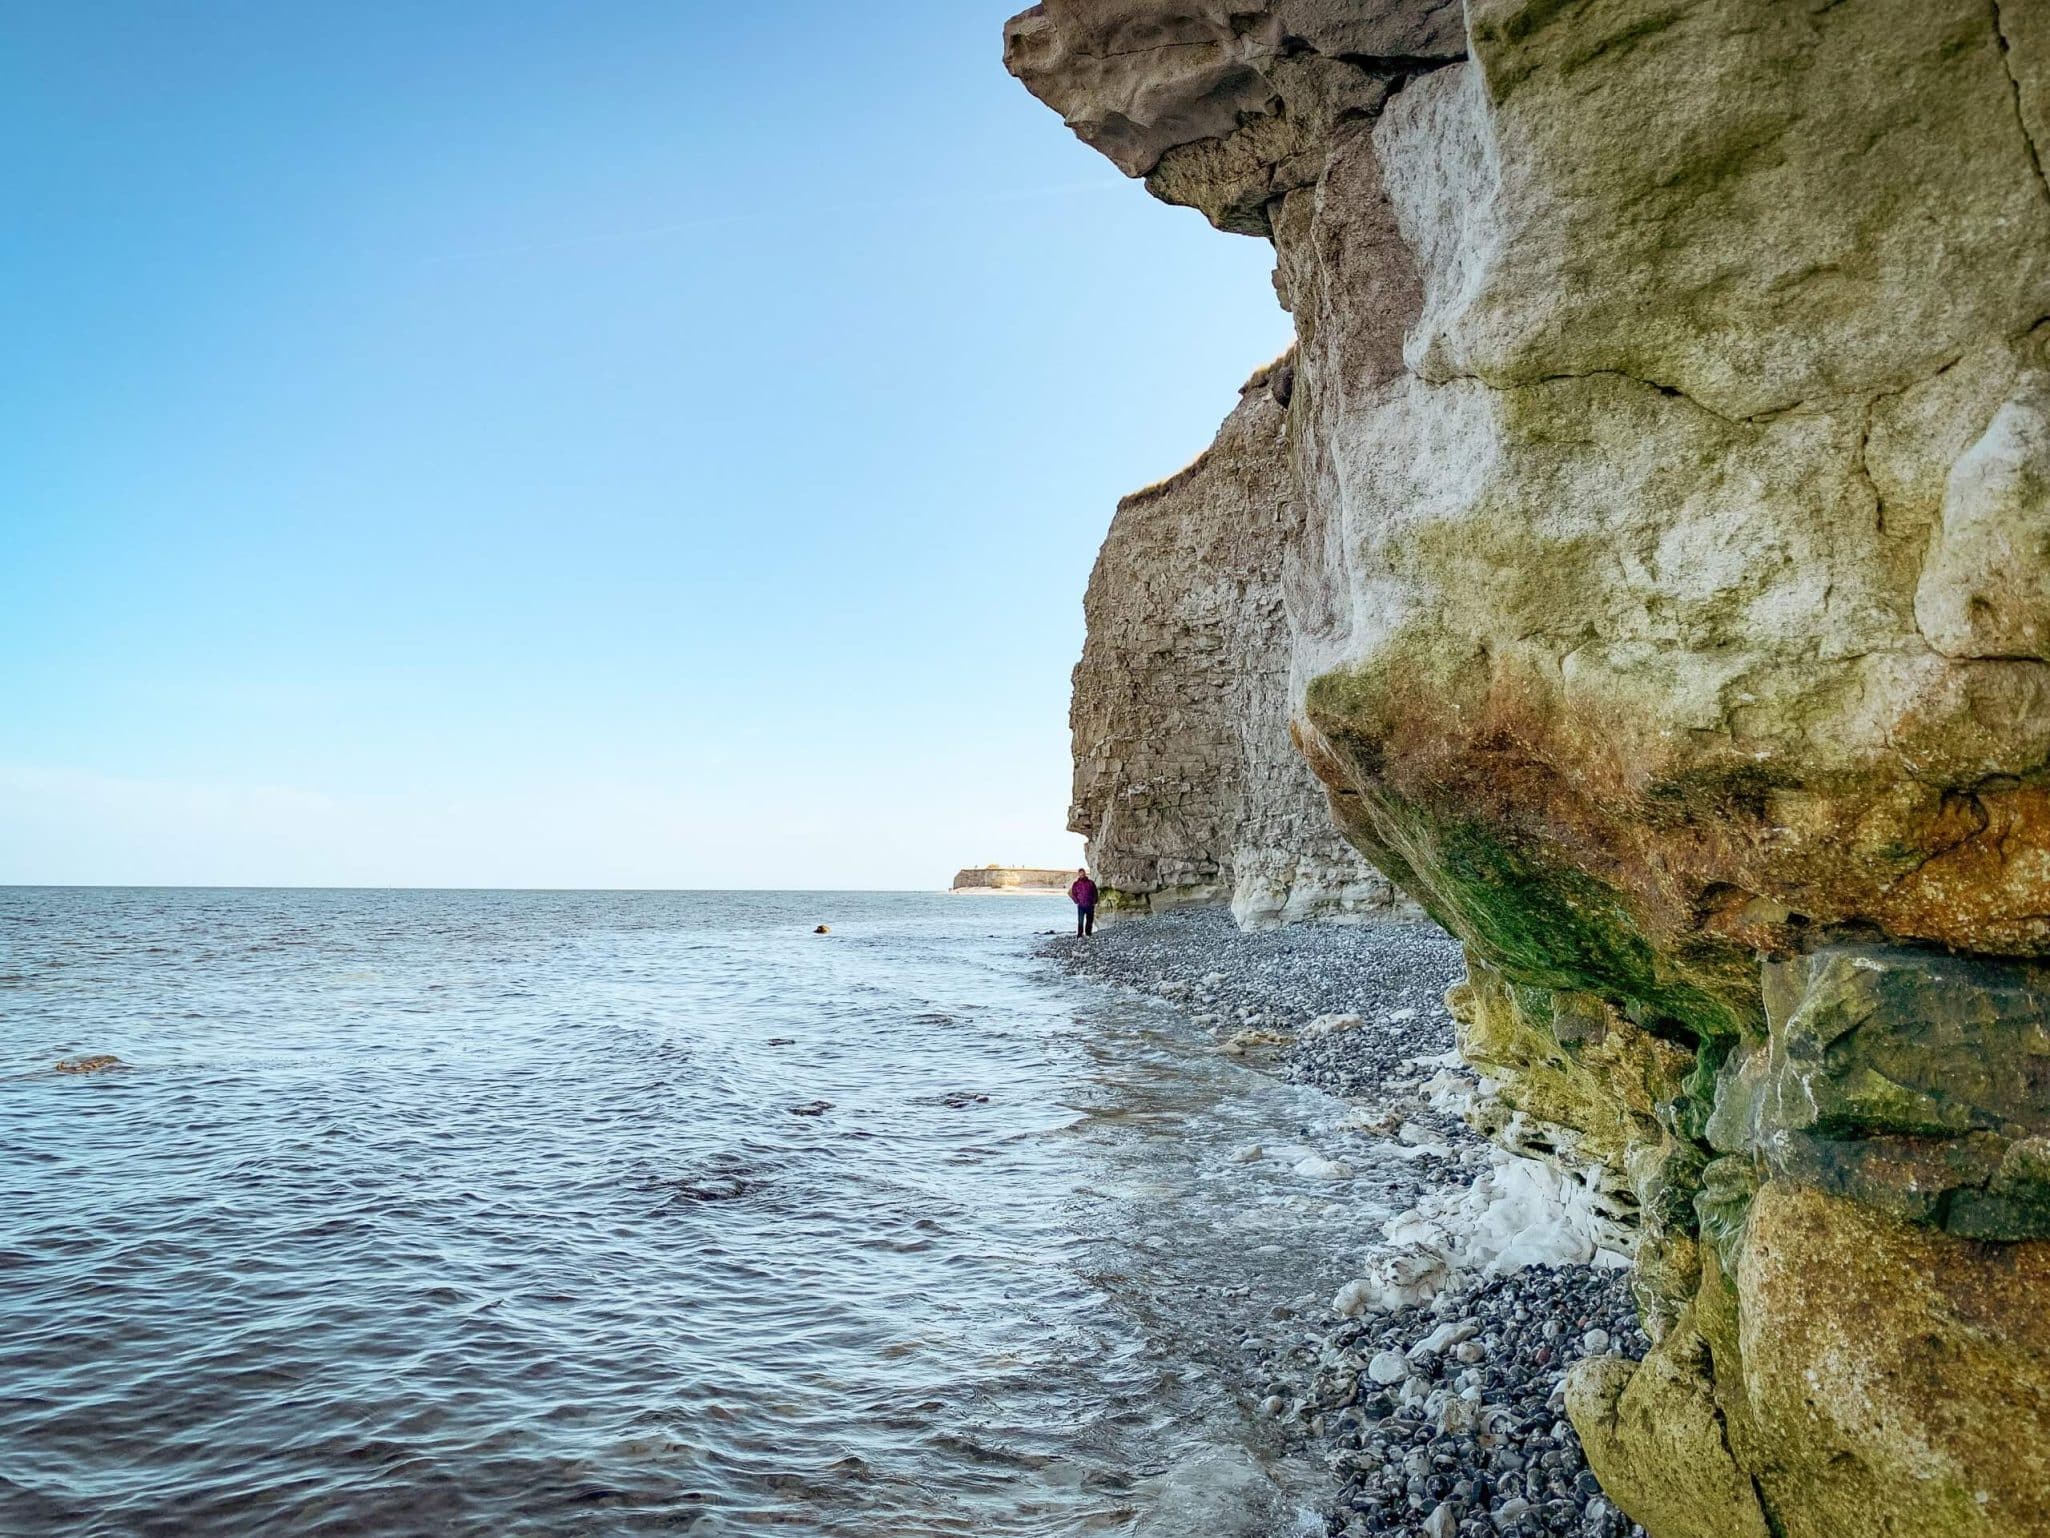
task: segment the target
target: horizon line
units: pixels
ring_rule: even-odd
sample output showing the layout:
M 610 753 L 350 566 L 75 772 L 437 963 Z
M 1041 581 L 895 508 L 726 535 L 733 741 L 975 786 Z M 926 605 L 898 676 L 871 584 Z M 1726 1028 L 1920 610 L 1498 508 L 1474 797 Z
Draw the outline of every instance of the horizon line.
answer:
M 596 893 L 702 893 L 727 894 L 836 893 L 846 895 L 895 895 L 952 891 L 951 886 L 895 888 L 857 887 L 735 887 L 717 886 L 685 887 L 629 886 L 478 886 L 423 884 L 335 884 L 111 882 L 0 882 L 0 891 L 50 890 L 183 891 L 518 892 L 551 893 L 585 892 Z M 1017 867 L 1043 870 L 1068 867 Z

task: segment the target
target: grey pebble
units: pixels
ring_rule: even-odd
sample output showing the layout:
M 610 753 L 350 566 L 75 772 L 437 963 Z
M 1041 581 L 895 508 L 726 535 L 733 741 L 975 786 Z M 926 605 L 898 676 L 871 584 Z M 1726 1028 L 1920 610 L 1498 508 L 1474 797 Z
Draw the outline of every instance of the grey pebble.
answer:
M 1649 1344 L 1637 1327 L 1625 1272 L 1570 1265 L 1466 1280 L 1430 1305 L 1335 1319 L 1318 1306 L 1262 1325 L 1249 1317 L 1238 1355 L 1252 1398 L 1288 1445 L 1330 1462 L 1337 1490 L 1324 1530 L 1338 1538 L 1645 1538 L 1601 1493 L 1563 1410 L 1563 1372 L 1580 1354 L 1642 1356 Z M 1399 1206 L 1468 1180 L 1488 1146 L 1457 1117 L 1425 1107 L 1412 1086 L 1431 1073 L 1413 1060 L 1448 1053 L 1454 1042 L 1441 995 L 1464 974 L 1457 943 L 1429 924 L 1298 925 L 1257 933 L 1240 932 L 1222 909 L 1188 908 L 1108 928 L 1089 940 L 1051 939 L 1040 950 L 1071 972 L 1138 991 L 1211 1025 L 1260 1017 L 1270 1029 L 1328 1014 L 1358 1013 L 1368 1025 L 1279 1046 L 1263 1070 L 1416 1122 L 1454 1155 L 1405 1160 L 1386 1174 L 1385 1195 Z M 1452 1320 L 1460 1326 L 1437 1350 L 1410 1355 L 1415 1345 Z

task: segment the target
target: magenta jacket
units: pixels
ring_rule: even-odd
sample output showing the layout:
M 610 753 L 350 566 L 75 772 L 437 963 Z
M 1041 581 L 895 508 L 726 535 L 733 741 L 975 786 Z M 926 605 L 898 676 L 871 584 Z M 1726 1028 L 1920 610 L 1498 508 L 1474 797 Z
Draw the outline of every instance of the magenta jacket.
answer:
M 1068 888 L 1068 894 L 1078 907 L 1086 908 L 1095 906 L 1098 890 L 1095 883 L 1086 876 L 1081 876 Z

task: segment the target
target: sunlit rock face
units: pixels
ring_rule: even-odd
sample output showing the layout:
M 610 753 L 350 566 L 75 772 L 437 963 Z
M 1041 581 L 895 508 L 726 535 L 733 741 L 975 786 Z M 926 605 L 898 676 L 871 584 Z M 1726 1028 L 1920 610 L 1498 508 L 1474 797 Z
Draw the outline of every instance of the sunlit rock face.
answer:
M 1283 448 L 1292 361 L 1256 372 L 1212 446 L 1186 470 L 1121 502 L 1092 575 L 1085 604 L 1087 643 L 1075 672 L 1071 717 L 1076 756 L 1071 828 L 1088 838 L 1088 854 L 1109 912 L 1156 911 L 1187 903 L 1229 901 L 1243 926 L 1382 915 L 1400 899 L 1387 879 L 1337 832 L 1316 779 L 1289 740 L 1292 644 L 1280 589 L 1284 561 L 1301 523 Z
M 1461 1033 L 1523 1118 L 1550 1121 L 1641 1201 L 1639 1295 L 1660 1344 L 1647 1366 L 1589 1368 L 1574 1401 L 1597 1473 L 1655 1535 L 2050 1534 L 2043 1467 L 1997 1448 L 2050 1443 L 2050 1398 L 2023 1289 L 2050 1236 L 2050 531 L 2050 6 L 2018 0 L 1470 0 L 1465 4 L 1069 0 L 1012 20 L 1006 59 L 1032 91 L 1155 193 L 1276 245 L 1276 287 L 1298 327 L 1294 384 L 1273 452 L 1299 508 L 1281 579 L 1293 730 L 1348 839 L 1469 946 Z M 1856 1261 L 1855 1328 L 1813 1278 Z

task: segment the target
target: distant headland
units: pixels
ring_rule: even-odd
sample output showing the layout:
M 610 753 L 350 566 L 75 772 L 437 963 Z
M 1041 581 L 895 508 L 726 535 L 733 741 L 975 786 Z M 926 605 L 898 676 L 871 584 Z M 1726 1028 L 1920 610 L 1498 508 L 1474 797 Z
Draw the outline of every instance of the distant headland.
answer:
M 991 865 L 961 869 L 954 877 L 951 891 L 979 891 L 1064 892 L 1075 876 L 1072 870 L 1062 869 L 1015 867 Z

